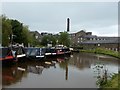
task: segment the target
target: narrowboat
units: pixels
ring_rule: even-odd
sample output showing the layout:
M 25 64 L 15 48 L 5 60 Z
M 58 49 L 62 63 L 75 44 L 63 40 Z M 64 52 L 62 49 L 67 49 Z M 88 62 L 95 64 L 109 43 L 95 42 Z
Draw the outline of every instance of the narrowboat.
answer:
M 45 57 L 47 58 L 48 57 L 52 57 L 57 55 L 55 47 L 50 47 L 52 48 L 46 48 L 45 51 Z
M 3 63 L 7 63 L 16 61 L 16 58 L 15 53 L 11 48 L 7 47 L 0 47 L 0 61 Z
M 10 47 L 1 47 L 0 50 L 0 61 L 4 62 L 8 62 L 15 61 L 16 63 L 16 61 L 21 60 L 22 57 L 23 59 L 26 55 L 24 50 L 22 46 L 12 46 Z
M 12 51 L 13 51 L 15 55 L 18 60 L 21 60 L 26 57 L 26 53 L 24 49 L 24 47 L 19 45 L 20 46 L 12 46 Z
M 57 50 L 56 54 L 59 55 L 64 55 L 72 53 L 71 52 L 69 48 L 65 46 L 61 45 L 56 45 L 56 52 Z
M 48 57 L 58 56 L 63 55 L 71 54 L 71 52 L 69 48 L 68 47 L 60 46 L 54 46 L 56 47 L 46 48 L 45 52 L 45 56 Z
M 64 53 L 67 54 L 71 54 L 71 52 L 70 48 L 63 48 Z
M 44 48 L 32 47 L 28 48 L 27 47 L 26 53 L 26 57 L 29 59 L 36 60 L 40 60 L 44 58 L 45 51 Z
M 64 55 L 65 53 L 63 48 L 58 48 L 60 49 L 56 49 L 56 55 Z

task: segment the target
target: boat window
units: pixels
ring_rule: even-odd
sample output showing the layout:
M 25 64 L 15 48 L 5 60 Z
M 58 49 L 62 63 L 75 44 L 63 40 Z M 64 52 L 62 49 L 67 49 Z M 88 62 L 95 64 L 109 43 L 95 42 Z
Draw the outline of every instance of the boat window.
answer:
M 43 47 L 41 51 L 43 52 L 41 53 L 43 53 L 47 52 L 46 51 L 45 47 L 44 49 Z
M 37 49 L 33 49 L 30 54 L 31 55 L 36 55 Z
M 41 51 L 41 49 L 37 49 L 36 53 L 37 51 L 37 55 L 40 55 Z
M 56 51 L 55 49 L 51 49 L 52 54 L 53 52 L 57 52 Z
M 27 51 L 27 55 L 29 55 L 31 53 L 32 49 L 28 49 Z
M 46 49 L 46 53 L 49 53 L 50 51 L 50 49 Z
M 23 52 L 21 48 L 19 48 L 17 52 L 18 55 L 23 54 Z

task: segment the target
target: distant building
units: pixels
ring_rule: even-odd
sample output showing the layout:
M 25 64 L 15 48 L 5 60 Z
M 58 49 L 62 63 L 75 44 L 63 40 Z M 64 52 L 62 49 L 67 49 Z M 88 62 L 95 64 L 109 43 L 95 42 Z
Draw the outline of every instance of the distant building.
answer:
M 42 32 L 41 33 L 42 36 L 49 35 L 54 35 L 52 33 Z
M 116 51 L 120 50 L 120 45 L 119 47 L 120 42 L 120 40 L 119 42 L 120 36 L 119 38 L 117 37 L 104 37 L 100 36 L 92 35 L 92 32 L 86 32 L 82 30 L 83 31 L 78 31 L 80 32 L 70 34 L 71 41 L 73 41 L 72 44 L 72 46 L 80 46 L 84 48 L 85 49 L 93 49 L 99 47 L 107 49 Z
M 41 42 L 43 37 L 46 35 L 54 35 L 51 33 L 43 32 L 39 33 L 38 31 L 32 31 L 30 32 L 32 36 L 33 35 L 39 42 Z
M 70 40 L 71 38 L 72 44 L 73 46 L 77 46 L 78 45 L 80 41 L 80 37 L 83 36 L 87 35 L 85 34 L 87 33 L 83 30 L 80 31 L 76 33 L 69 34 L 70 36 Z
M 40 43 L 42 39 L 42 35 L 37 31 L 31 31 L 30 34 L 31 32 L 31 36 L 32 34 L 35 38 L 36 39 L 37 39 Z

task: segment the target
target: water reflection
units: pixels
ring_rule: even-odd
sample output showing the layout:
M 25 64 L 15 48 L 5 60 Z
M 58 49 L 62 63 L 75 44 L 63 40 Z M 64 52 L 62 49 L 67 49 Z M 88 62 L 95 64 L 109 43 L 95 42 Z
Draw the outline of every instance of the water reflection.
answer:
M 62 58 L 57 58 L 57 60 L 59 63 L 59 67 L 65 70 L 65 80 L 68 80 L 68 65 L 69 59 L 67 57 L 67 60 Z
M 93 69 L 94 69 L 95 77 L 97 79 L 96 84 L 100 87 L 105 84 L 106 84 L 108 79 L 110 76 L 110 74 L 108 72 L 108 68 L 105 68 L 107 67 L 103 64 L 98 63 L 98 64 L 95 65 Z
M 3 83 L 2 83 L 4 87 L 14 87 L 19 88 L 23 87 L 23 88 L 27 87 L 46 88 L 85 88 L 94 88 L 99 86 L 99 87 L 107 81 L 111 73 L 117 73 L 118 71 L 118 63 L 116 58 L 112 58 L 112 57 L 98 55 L 85 53 L 75 53 L 71 56 L 60 57 L 54 58 L 49 58 L 43 61 L 28 61 L 16 63 L 16 64 L 9 67 L 3 67 L 3 70 L 2 75 L 3 75 L 2 79 Z M 38 85 L 34 84 L 36 83 L 40 83 Z M 37 78 L 36 79 L 36 80 L 33 79 Z M 23 83 L 26 82 L 28 83 Z M 19 81 L 19 85 L 18 83 Z M 39 76 L 36 76 L 37 75 Z
M 27 67 L 28 72 L 31 72 L 37 74 L 42 74 L 42 72 L 44 68 L 43 66 L 38 66 L 34 67 L 32 66 L 28 66 L 28 69 Z
M 25 76 L 26 78 L 27 73 L 23 71 L 19 70 L 18 69 L 16 64 L 15 66 L 9 67 L 4 68 L 6 67 L 4 67 L 2 71 L 2 84 L 5 85 L 10 85 L 14 83 L 22 81 L 21 80 L 21 78 Z
M 40 62 L 32 61 L 28 61 L 23 63 L 18 63 L 14 65 L 7 67 L 8 66 L 4 67 L 3 66 L 2 75 L 2 84 L 5 85 L 10 85 L 14 83 L 19 82 L 21 81 L 22 77 L 27 77 L 27 74 L 30 73 L 38 74 L 42 74 L 42 73 L 45 67 L 46 68 L 50 68 L 52 65 L 55 69 L 55 63 L 53 62 L 48 62 L 50 63 L 44 62 Z

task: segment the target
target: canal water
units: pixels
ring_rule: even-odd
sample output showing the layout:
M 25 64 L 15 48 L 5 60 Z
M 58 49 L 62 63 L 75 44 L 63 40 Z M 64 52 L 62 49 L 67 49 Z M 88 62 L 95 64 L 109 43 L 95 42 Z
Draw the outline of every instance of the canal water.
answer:
M 35 61 L 25 60 L 25 62 L 18 62 L 15 64 L 8 66 L 4 66 L 2 69 L 2 80 L 3 88 L 96 88 L 100 86 L 100 80 L 103 79 L 103 75 L 104 77 L 105 75 L 106 79 L 110 79 L 110 76 L 115 73 L 118 73 L 118 59 L 109 56 L 93 54 L 89 53 L 73 53 L 73 54 L 69 56 L 53 58 L 49 58 L 44 61 Z

